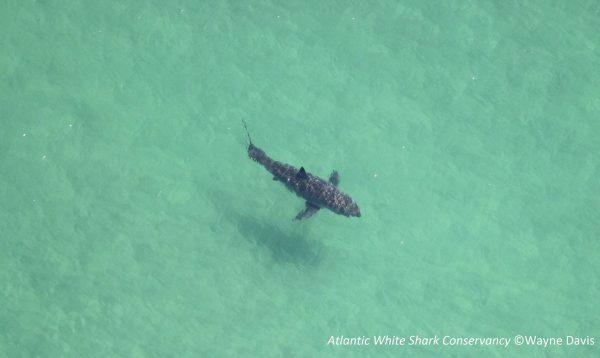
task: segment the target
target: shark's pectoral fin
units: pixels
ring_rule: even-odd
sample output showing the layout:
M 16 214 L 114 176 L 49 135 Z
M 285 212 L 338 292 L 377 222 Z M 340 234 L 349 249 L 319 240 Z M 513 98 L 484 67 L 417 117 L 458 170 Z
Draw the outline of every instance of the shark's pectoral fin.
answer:
M 308 179 L 308 176 L 304 168 L 302 166 L 295 175 L 296 179 Z
M 305 205 L 306 205 L 305 209 L 296 215 L 295 220 L 301 220 L 310 218 L 313 215 L 320 209 L 319 207 L 315 205 L 310 203 L 307 201 Z
M 337 171 L 335 169 L 331 174 L 329 178 L 329 181 L 332 185 L 337 186 L 338 186 L 339 182 L 339 176 Z

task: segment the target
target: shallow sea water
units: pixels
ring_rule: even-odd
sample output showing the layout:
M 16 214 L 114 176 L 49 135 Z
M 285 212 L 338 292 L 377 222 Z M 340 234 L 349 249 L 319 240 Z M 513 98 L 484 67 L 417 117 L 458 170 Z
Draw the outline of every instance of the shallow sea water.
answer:
M 600 243 L 600 179 L 600 74 L 600 4 L 596 1 L 549 2 L 479 1 L 448 2 L 412 1 L 349 2 L 295 1 L 174 1 L 6 1 L 0 3 L 0 357 L 284 356 L 597 356 L 600 342 Z M 255 144 L 275 158 L 326 178 L 333 168 L 340 172 L 340 187 L 359 203 L 363 217 L 350 219 L 322 210 L 306 222 L 291 221 L 304 204 L 246 156 L 242 118 L 247 120 Z M 329 338 L 342 337 L 402 336 L 513 337 L 518 335 L 595 337 L 594 346 L 417 346 L 328 346 Z

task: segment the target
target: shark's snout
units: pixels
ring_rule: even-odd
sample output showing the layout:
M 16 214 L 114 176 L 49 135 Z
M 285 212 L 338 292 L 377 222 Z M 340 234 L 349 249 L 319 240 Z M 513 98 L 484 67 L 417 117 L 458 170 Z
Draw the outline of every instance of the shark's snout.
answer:
M 350 210 L 350 216 L 361 217 L 361 213 L 359 208 L 357 204 L 354 203 Z
M 361 213 L 359 208 L 358 205 L 354 202 L 348 197 L 345 203 L 342 207 L 341 214 L 342 214 L 348 217 L 361 217 Z

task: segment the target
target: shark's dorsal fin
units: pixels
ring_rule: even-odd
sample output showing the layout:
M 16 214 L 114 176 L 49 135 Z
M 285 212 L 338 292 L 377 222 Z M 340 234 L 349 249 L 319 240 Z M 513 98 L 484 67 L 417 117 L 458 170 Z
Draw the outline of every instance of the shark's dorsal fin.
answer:
M 329 183 L 337 187 L 339 183 L 339 176 L 337 171 L 335 169 L 331 174 L 329 178 Z
M 296 178 L 299 179 L 308 179 L 308 176 L 304 168 L 302 166 L 296 174 Z

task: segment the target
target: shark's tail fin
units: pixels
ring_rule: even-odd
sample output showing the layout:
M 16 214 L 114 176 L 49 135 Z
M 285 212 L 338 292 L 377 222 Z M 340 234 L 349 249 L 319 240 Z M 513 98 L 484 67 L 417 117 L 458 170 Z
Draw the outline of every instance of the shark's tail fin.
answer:
M 246 122 L 243 118 L 242 121 L 249 141 L 249 145 L 252 146 L 253 146 L 253 145 L 247 126 Z

